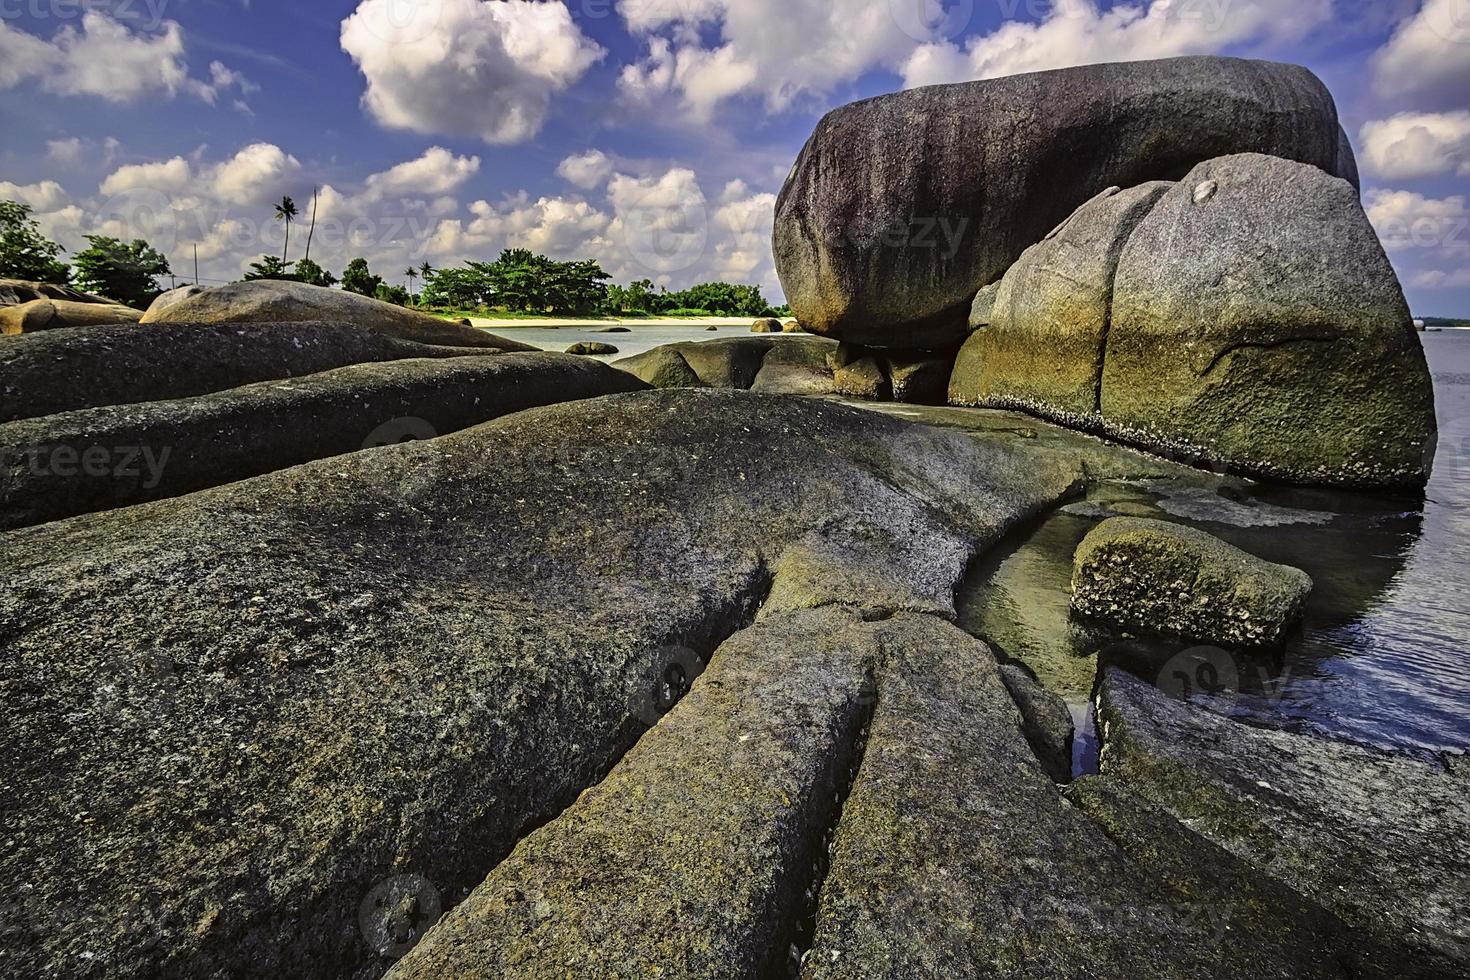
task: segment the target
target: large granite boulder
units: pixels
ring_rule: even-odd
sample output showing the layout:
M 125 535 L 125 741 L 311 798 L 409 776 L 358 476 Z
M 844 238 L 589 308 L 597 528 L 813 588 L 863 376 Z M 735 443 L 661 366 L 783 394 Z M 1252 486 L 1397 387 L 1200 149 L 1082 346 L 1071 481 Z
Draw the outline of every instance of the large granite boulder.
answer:
M 261 382 L 190 398 L 91 408 L 0 424 L 0 529 L 7 529 L 189 493 L 322 458 L 401 441 L 431 438 L 538 405 L 640 390 L 645 386 L 632 376 L 595 361 L 548 353 L 413 359 L 351 365 L 303 377 Z
M 138 323 L 143 313 L 121 304 L 84 302 L 56 299 L 40 299 L 17 305 L 0 307 L 0 334 L 17 335 L 70 327 Z
M 492 347 L 501 350 L 535 351 L 533 346 L 502 338 L 475 328 L 343 290 L 275 280 L 257 280 L 207 288 L 179 298 L 174 290 L 160 297 L 143 316 L 142 323 L 206 323 L 328 321 L 347 322 L 400 339 L 429 344 L 471 347 Z
M 144 329 L 132 324 L 87 327 L 21 336 L 0 345 L 0 423 L 85 408 L 188 397 L 256 382 L 304 375 L 357 363 L 413 358 L 439 358 L 497 353 L 484 347 L 452 347 L 408 341 L 348 322 L 290 322 L 283 323 L 155 324 Z
M 963 340 L 971 301 L 978 288 L 999 278 L 1022 253 L 1091 197 L 1111 186 L 1131 187 L 1156 179 L 1179 179 L 1196 163 L 1226 154 L 1253 151 L 1299 160 L 1352 180 L 1356 175 L 1331 96 L 1314 74 L 1299 66 L 1215 57 L 1190 57 L 1159 61 L 1089 66 L 905 91 L 843 106 L 823 118 L 801 153 L 777 201 L 774 231 L 775 262 L 789 303 L 807 331 L 865 344 L 914 348 L 943 347 Z
M 0 278 L 0 306 L 12 306 L 45 299 L 82 303 L 113 304 L 114 301 L 70 287 L 62 285 L 24 280 Z
M 1113 434 L 1258 475 L 1295 483 L 1380 487 L 1423 485 L 1434 452 L 1436 427 L 1431 378 L 1398 280 L 1352 185 L 1311 166 L 1257 153 L 1206 161 L 1193 170 L 1138 224 L 1119 258 L 1100 386 L 1101 414 Z
M 1124 191 L 1112 186 L 1084 205 L 1044 239 L 1026 250 L 1000 281 L 989 310 L 980 309 L 983 289 L 971 311 L 972 335 L 962 349 L 949 386 L 951 399 L 962 404 L 982 404 L 1029 409 L 1076 423 L 1096 419 L 1100 365 L 1109 326 L 1114 277 L 1119 256 L 1133 229 L 1173 184 L 1156 180 Z
M 1072 609 L 1084 617 L 1116 626 L 1237 648 L 1276 645 L 1299 619 L 1313 583 L 1310 577 L 1299 569 L 1262 560 L 1203 531 L 1175 523 L 1145 518 L 1115 517 L 1103 521 L 1084 538 L 1074 556 Z
M 1397 488 L 1423 485 L 1433 455 L 1436 431 L 1431 379 L 1398 281 L 1351 184 L 1311 166 L 1260 154 L 1241 154 L 1201 163 L 1178 184 L 1149 184 L 1089 201 L 1051 237 L 1028 250 L 1002 280 L 987 325 L 973 333 L 962 348 L 948 391 L 952 404 L 1017 408 L 1209 466 L 1296 484 Z
M 1033 453 L 1026 441 L 994 443 L 813 400 L 724 391 L 686 390 L 627 394 L 523 411 L 452 435 L 332 458 L 177 498 L 6 532 L 0 552 L 4 785 L 8 807 L 0 870 L 28 912 L 7 922 L 0 975 L 69 977 L 370 976 L 383 969 L 381 901 L 457 904 L 530 832 L 566 809 L 654 724 L 674 667 L 701 663 L 750 617 L 841 605 L 863 615 L 926 607 L 953 616 L 952 591 L 977 553 L 1072 489 L 1081 466 Z M 780 753 L 787 729 L 748 748 Z M 778 669 L 767 676 L 778 691 L 795 683 Z M 781 508 L 751 506 L 762 495 L 779 496 Z
M 1356 931 L 1399 948 L 1399 954 L 1381 964 L 1405 976 L 1438 977 L 1465 976 L 1470 970 L 1470 921 L 1464 914 L 1470 879 L 1470 766 L 1463 755 L 1420 759 L 1294 733 L 1253 727 L 1167 697 L 1154 687 L 1113 667 L 1099 684 L 1098 719 L 1103 736 L 1101 773 L 1124 793 L 1158 807 L 1241 860 L 1335 913 Z

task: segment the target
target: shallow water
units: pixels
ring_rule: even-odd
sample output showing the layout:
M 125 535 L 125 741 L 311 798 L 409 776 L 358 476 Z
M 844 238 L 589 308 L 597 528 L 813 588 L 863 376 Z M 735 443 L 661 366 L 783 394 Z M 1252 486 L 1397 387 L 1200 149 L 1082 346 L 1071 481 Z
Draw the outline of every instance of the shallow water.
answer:
M 605 333 L 609 323 L 594 327 L 526 328 L 494 327 L 492 332 L 551 351 L 563 352 L 572 344 L 585 341 L 607 343 L 618 348 L 618 353 L 597 358 L 609 361 L 645 352 L 663 344 L 688 341 L 703 341 L 752 336 L 749 322 L 735 326 L 719 326 L 714 330 L 708 330 L 705 326 L 641 325 L 634 321 L 627 324 L 630 333 Z M 805 334 L 771 334 L 762 336 L 778 338 L 809 336 Z
M 1435 383 L 1441 442 L 1424 501 L 1268 488 L 1233 500 L 1210 491 L 1156 482 L 1106 484 L 1015 536 L 971 573 L 959 597 L 962 624 L 1035 671 L 1042 680 L 1067 697 L 1079 722 L 1084 722 L 1099 660 L 1118 664 L 1174 694 L 1255 723 L 1410 752 L 1470 750 L 1470 330 L 1422 334 Z M 1265 655 L 1117 637 L 1076 623 L 1069 616 L 1071 556 L 1083 536 L 1099 521 L 1117 513 L 1189 522 L 1262 557 L 1303 567 L 1316 582 L 1300 631 L 1281 652 Z M 1090 736 L 1080 724 L 1079 761 L 1087 754 Z

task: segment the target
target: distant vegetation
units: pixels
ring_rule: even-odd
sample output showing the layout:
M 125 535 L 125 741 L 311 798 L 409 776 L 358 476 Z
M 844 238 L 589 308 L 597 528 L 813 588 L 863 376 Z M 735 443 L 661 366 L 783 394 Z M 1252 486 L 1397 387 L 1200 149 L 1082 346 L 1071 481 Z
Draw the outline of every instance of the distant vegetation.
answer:
M 1422 321 L 1427 328 L 1470 328 L 1470 319 L 1443 318 L 1441 317 L 1419 317 L 1418 319 Z
M 407 286 L 392 283 L 371 271 L 365 258 L 353 258 L 338 277 L 309 258 L 311 232 L 307 237 L 307 255 L 289 262 L 290 227 L 297 216 L 296 204 L 288 196 L 272 208 L 274 217 L 285 225 L 286 239 L 281 256 L 264 255 L 250 264 L 244 280 L 285 280 L 347 290 L 389 302 L 445 313 L 516 317 L 552 316 L 613 317 L 668 316 L 789 316 L 789 307 L 771 307 L 757 286 L 710 281 L 673 292 L 646 279 L 623 285 L 610 283 L 611 276 L 594 260 L 559 261 L 524 249 L 506 249 L 492 262 L 469 261 L 459 268 L 436 269 L 426 262 L 401 273 Z M 142 309 L 161 291 L 157 277 L 170 275 L 167 259 L 143 240 L 125 241 L 88 235 L 89 248 L 77 254 L 72 267 L 59 260 L 64 250 L 42 235 L 28 205 L 0 201 L 0 277 L 75 285 Z

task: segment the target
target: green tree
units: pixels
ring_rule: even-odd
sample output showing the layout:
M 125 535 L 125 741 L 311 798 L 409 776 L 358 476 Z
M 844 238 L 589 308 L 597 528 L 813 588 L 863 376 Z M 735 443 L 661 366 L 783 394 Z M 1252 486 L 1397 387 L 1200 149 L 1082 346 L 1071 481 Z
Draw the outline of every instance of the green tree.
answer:
M 272 255 L 263 255 L 256 261 L 251 263 L 249 270 L 243 278 L 247 281 L 266 280 L 280 280 L 295 281 L 298 277 L 291 271 L 293 263 L 288 263 Z
M 275 220 L 283 221 L 285 225 L 285 243 L 283 248 L 282 263 L 286 261 L 289 245 L 290 226 L 298 213 L 295 203 L 290 196 L 283 196 L 281 202 L 275 206 Z
M 170 267 L 165 257 L 141 238 L 127 243 L 111 237 L 88 235 L 88 247 L 77 254 L 74 263 L 77 284 L 80 288 L 101 294 L 129 306 L 144 309 L 160 291 L 155 277 L 170 274 Z
M 29 206 L 15 201 L 0 201 L 0 277 L 66 285 L 72 272 L 57 258 L 65 250 L 59 245 L 43 236 Z
M 408 291 L 411 297 L 413 293 L 414 282 L 419 275 L 419 271 L 417 267 L 409 266 L 404 273 L 409 282 Z
M 350 261 L 344 270 L 341 279 L 342 289 L 368 296 L 375 296 L 379 286 L 382 285 L 382 279 L 372 274 L 365 258 L 358 257 Z
M 380 282 L 375 292 L 375 297 L 381 301 L 403 306 L 408 306 L 411 298 L 405 287 Z
M 314 261 L 306 257 L 294 263 L 294 279 L 306 284 L 323 287 L 330 287 L 336 284 L 337 280 L 335 276 Z

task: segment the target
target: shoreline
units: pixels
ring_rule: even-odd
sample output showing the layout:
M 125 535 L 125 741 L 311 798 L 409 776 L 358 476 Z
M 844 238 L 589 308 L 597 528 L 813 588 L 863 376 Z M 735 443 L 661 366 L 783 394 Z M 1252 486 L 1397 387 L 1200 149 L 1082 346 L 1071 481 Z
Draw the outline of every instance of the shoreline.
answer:
M 674 318 L 641 318 L 624 320 L 608 319 L 542 318 L 529 319 L 525 318 L 505 319 L 482 317 L 470 317 L 470 324 L 477 328 L 498 330 L 527 329 L 605 329 L 615 327 L 634 329 L 638 327 L 709 327 L 749 326 L 758 318 L 730 317 Z

